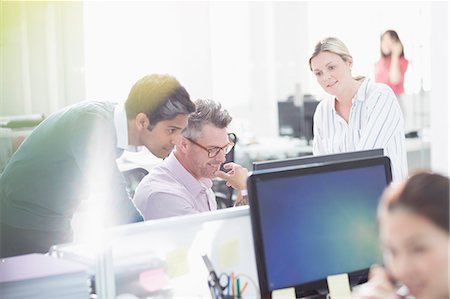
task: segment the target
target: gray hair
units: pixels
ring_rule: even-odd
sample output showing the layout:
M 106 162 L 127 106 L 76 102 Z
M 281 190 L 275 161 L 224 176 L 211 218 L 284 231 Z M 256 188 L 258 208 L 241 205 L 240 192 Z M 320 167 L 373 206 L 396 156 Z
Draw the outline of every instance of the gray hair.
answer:
M 228 126 L 232 119 L 227 110 L 223 109 L 219 102 L 207 99 L 198 99 L 195 103 L 196 107 L 196 111 L 189 115 L 187 127 L 183 131 L 182 133 L 185 137 L 196 140 L 201 134 L 204 125 L 209 124 L 221 129 Z

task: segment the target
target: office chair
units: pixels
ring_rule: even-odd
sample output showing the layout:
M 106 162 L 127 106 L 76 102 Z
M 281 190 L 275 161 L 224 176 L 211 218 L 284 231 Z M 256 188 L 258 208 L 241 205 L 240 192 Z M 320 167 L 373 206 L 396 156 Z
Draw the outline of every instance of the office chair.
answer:
M 233 199 L 234 189 L 227 186 L 225 181 L 218 179 L 214 179 L 212 188 L 216 197 L 217 207 L 219 209 L 230 207 L 234 205 Z M 235 146 L 226 156 L 225 164 L 229 162 L 234 162 L 235 152 Z M 235 133 L 229 133 L 228 135 L 230 140 L 236 145 L 237 141 L 238 141 L 237 137 Z M 221 167 L 221 171 L 226 171 L 222 166 Z

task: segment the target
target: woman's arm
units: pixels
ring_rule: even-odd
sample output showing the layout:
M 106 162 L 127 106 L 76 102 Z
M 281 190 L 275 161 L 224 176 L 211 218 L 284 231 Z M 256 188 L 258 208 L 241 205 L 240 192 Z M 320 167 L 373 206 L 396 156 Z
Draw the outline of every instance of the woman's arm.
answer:
M 402 52 L 402 45 L 398 42 L 393 44 L 391 51 L 391 57 L 389 73 L 389 80 L 392 84 L 396 84 L 400 82 L 403 76 L 402 72 L 400 68 L 400 56 Z
M 371 268 L 369 275 L 369 281 L 366 283 L 358 287 L 352 294 L 352 298 L 357 299 L 400 299 L 401 297 L 397 295 L 396 290 L 388 274 L 381 266 L 375 266 Z

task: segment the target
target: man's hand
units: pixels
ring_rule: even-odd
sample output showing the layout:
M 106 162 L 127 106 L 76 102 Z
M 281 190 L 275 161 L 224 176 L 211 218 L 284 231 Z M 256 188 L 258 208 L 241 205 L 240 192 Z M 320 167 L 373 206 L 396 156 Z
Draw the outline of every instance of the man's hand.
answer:
M 246 183 L 248 175 L 248 170 L 245 168 L 235 163 L 231 162 L 223 165 L 224 168 L 229 171 L 225 172 L 221 171 L 220 170 L 215 173 L 216 176 L 226 181 L 226 186 L 230 186 L 239 191 L 248 189 L 247 188 Z
M 247 187 L 246 183 L 248 176 L 248 170 L 245 168 L 235 163 L 231 162 L 223 165 L 224 168 L 230 170 L 228 172 L 218 171 L 214 174 L 218 177 L 226 181 L 226 185 L 238 190 L 237 198 L 236 199 L 235 206 L 239 206 L 248 204 L 247 195 Z

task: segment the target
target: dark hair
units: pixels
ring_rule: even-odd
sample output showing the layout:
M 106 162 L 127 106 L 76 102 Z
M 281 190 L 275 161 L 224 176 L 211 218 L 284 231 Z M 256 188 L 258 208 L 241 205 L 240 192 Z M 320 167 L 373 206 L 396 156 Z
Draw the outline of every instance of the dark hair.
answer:
M 188 93 L 184 87 L 173 77 L 169 75 L 164 75 L 154 74 L 145 76 L 135 83 L 132 88 L 125 103 L 125 108 L 128 119 L 134 119 L 138 113 L 145 113 L 149 119 L 150 123 L 149 129 L 152 129 L 158 122 L 175 118 L 178 114 L 189 114 L 195 111 L 195 104 L 191 101 Z
M 384 54 L 381 48 L 381 42 L 383 38 L 385 35 L 389 35 L 391 39 L 395 41 L 400 43 L 402 47 L 402 51 L 400 55 L 400 57 L 404 57 L 404 49 L 403 44 L 400 39 L 396 31 L 392 30 L 386 30 L 380 37 L 380 51 L 382 56 L 386 58 L 391 56 L 391 54 Z
M 395 187 L 388 188 L 383 196 L 382 200 L 386 203 L 388 212 L 401 208 L 405 208 L 414 213 L 423 216 L 447 232 L 449 232 L 449 178 L 438 174 L 422 172 L 414 175 L 407 180 L 403 185 Z
M 196 111 L 190 115 L 188 119 L 188 123 L 187 127 L 183 131 L 183 136 L 194 139 L 196 139 L 200 136 L 202 128 L 206 124 L 211 124 L 216 127 L 222 129 L 228 126 L 232 119 L 227 110 L 223 109 L 219 102 L 207 99 L 198 99 L 195 103 L 196 107 Z

